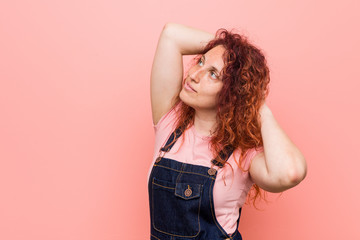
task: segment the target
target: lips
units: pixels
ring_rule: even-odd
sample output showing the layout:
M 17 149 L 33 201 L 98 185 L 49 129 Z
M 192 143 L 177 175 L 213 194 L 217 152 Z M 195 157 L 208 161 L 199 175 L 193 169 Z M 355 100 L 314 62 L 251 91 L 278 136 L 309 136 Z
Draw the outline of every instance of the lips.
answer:
M 190 84 L 186 82 L 184 86 L 185 88 L 186 89 L 190 91 L 197 92 L 193 87 L 192 88 Z

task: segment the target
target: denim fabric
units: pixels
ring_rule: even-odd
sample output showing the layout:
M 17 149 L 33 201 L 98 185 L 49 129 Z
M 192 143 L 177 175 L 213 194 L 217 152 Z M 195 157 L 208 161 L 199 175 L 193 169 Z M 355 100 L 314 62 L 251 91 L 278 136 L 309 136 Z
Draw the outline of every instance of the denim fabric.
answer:
M 151 240 L 221 240 L 225 239 L 242 240 L 241 235 L 237 228 L 233 236 L 228 235 L 218 222 L 215 216 L 213 197 L 213 189 L 217 173 L 213 168 L 210 172 L 208 167 L 184 163 L 169 158 L 161 157 L 154 165 L 151 172 L 148 185 L 149 195 L 151 223 Z M 240 218 L 241 207 L 238 222 Z

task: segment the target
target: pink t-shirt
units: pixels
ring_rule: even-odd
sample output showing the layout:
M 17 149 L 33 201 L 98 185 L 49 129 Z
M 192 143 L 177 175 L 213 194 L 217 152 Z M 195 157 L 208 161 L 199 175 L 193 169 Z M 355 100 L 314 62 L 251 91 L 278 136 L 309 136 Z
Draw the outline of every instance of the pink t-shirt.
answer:
M 232 234 L 236 229 L 237 221 L 239 214 L 239 208 L 245 203 L 248 192 L 253 184 L 248 172 L 243 172 L 236 163 L 234 156 L 239 160 L 240 152 L 236 149 L 227 161 L 232 166 L 232 170 L 228 164 L 221 168 L 214 166 L 218 171 L 214 186 L 213 193 L 215 213 L 217 219 L 219 223 L 228 234 Z M 213 158 L 209 143 L 210 137 L 198 135 L 193 125 L 181 135 L 169 152 L 166 153 L 164 157 L 176 160 L 180 162 L 211 167 L 211 161 Z M 153 165 L 159 153 L 159 149 L 164 146 L 165 143 L 174 130 L 174 125 L 176 117 L 175 112 L 179 106 L 178 104 L 177 107 L 172 109 L 162 117 L 154 127 L 155 133 L 155 143 L 153 160 L 148 175 L 148 180 Z M 247 154 L 242 166 L 247 170 L 251 161 L 258 151 L 263 151 L 263 147 L 260 150 L 250 149 Z

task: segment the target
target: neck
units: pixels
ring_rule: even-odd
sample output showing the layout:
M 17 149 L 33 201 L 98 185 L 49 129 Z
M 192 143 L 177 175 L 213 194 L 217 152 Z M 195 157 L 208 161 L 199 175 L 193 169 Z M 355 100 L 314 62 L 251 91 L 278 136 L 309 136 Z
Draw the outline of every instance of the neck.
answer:
M 195 111 L 194 122 L 194 126 L 197 133 L 204 136 L 210 136 L 214 131 L 216 127 L 216 112 L 212 111 Z

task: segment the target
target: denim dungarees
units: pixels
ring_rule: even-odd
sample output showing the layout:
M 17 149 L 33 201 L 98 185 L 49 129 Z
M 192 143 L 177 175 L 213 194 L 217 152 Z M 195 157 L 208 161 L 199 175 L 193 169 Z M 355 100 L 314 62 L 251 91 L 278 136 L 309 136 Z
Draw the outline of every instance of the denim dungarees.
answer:
M 150 174 L 148 187 L 149 193 L 149 201 L 151 221 L 151 240 L 222 240 L 226 239 L 243 240 L 238 230 L 238 227 L 241 211 L 240 207 L 236 231 L 231 236 L 227 234 L 217 220 L 215 216 L 213 196 L 213 189 L 217 173 L 216 169 L 198 165 L 184 163 L 171 159 L 163 157 L 173 146 L 182 133 L 178 128 L 170 136 L 165 145 L 167 147 L 162 147 L 159 152 L 160 153 L 154 164 Z M 228 150 L 226 155 L 219 154 L 222 157 L 231 155 L 232 150 Z

